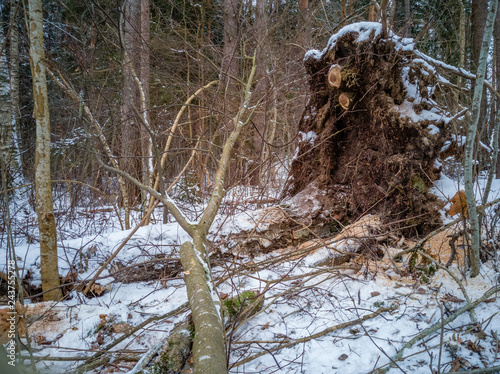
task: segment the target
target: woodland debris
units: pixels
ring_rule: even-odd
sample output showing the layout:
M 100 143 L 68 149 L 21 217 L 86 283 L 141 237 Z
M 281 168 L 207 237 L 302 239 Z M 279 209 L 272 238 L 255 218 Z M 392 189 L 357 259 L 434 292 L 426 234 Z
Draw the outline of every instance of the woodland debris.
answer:
M 12 339 L 14 335 L 19 336 L 24 336 L 26 332 L 27 327 L 26 320 L 21 316 L 26 312 L 26 307 L 24 306 L 17 300 L 15 305 L 0 309 L 0 344 L 6 344 Z
M 354 223 L 345 227 L 339 234 L 331 238 L 319 239 L 314 239 L 304 243 L 299 246 L 300 251 L 317 248 L 304 259 L 305 263 L 311 266 L 326 265 L 339 265 L 350 260 L 354 253 L 362 252 L 364 249 L 367 254 L 372 248 L 376 254 L 376 237 L 381 231 L 381 222 L 380 217 L 373 215 L 366 215 Z
M 128 266 L 125 265 L 118 261 L 114 262 L 112 265 L 110 273 L 117 282 L 125 283 L 125 284 L 144 281 L 156 281 L 161 279 L 165 279 L 177 277 L 181 271 L 182 267 L 179 259 L 173 258 L 156 258 L 150 260 Z
M 418 56 L 411 39 L 400 38 L 390 32 L 384 37 L 381 23 L 361 22 L 346 26 L 333 36 L 324 50 L 307 52 L 304 62 L 309 78 L 311 96 L 299 124 L 299 132 L 308 136 L 299 138 L 298 151 L 292 163 L 290 181 L 285 195 L 294 197 L 313 185 L 319 194 L 309 196 L 319 202 L 329 200 L 328 205 L 319 207 L 327 221 L 347 224 L 366 214 L 379 214 L 385 223 L 393 223 L 395 228 L 401 228 L 407 236 L 425 234 L 441 224 L 439 211 L 442 205 L 428 190 L 439 176 L 440 171 L 435 162 L 448 135 L 447 125 L 451 116 L 436 106 L 438 92 L 436 88 L 440 79 L 437 73 L 427 71 L 418 63 Z
M 459 190 L 453 197 L 450 201 L 452 205 L 448 211 L 448 215 L 453 217 L 454 215 L 458 214 L 462 214 L 463 217 L 468 218 L 468 211 L 466 199 L 465 192 L 464 190 Z

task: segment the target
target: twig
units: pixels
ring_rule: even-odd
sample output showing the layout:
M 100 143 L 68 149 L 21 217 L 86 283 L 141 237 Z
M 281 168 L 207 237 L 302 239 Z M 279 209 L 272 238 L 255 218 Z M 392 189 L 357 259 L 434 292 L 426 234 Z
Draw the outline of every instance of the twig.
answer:
M 280 350 L 294 346 L 301 343 L 316 339 L 334 331 L 342 329 L 351 326 L 359 324 L 369 319 L 375 318 L 382 313 L 395 310 L 398 307 L 392 306 L 393 307 L 380 308 L 375 312 L 364 316 L 360 318 L 355 320 L 330 327 L 318 333 L 302 338 L 293 340 L 293 341 L 274 347 L 262 352 L 256 354 L 245 359 L 230 365 L 230 369 L 236 367 L 237 367 L 252 361 L 261 356 Z
M 118 247 L 107 259 L 104 263 L 95 274 L 93 278 L 90 281 L 85 288 L 83 292 L 84 295 L 88 295 L 87 294 L 97 278 L 118 254 L 138 230 L 140 228 L 150 215 L 158 204 L 158 200 L 154 205 L 150 207 L 142 219 Z
M 392 257 L 397 258 L 403 255 L 413 252 L 419 248 L 423 248 L 423 244 L 433 237 L 440 233 L 444 231 L 448 228 L 463 220 L 462 215 L 454 220 L 444 225 L 430 233 L 425 237 L 419 241 L 412 247 L 408 249 L 401 251 Z M 494 205 L 500 203 L 500 199 L 497 199 L 477 207 L 478 211 L 483 211 L 489 207 Z
M 500 366 L 493 366 L 495 367 L 477 369 L 464 371 L 455 372 L 454 374 L 478 374 L 495 373 L 499 373 L 500 371 Z
M 393 357 L 392 361 L 397 362 L 402 358 L 404 350 L 412 347 L 419 341 L 431 334 L 442 328 L 442 326 L 450 323 L 464 313 L 475 307 L 490 297 L 494 294 L 500 291 L 500 286 L 492 287 L 488 292 L 484 293 L 482 297 L 471 303 L 469 303 L 458 310 L 447 318 L 433 325 L 420 333 L 403 346 L 399 352 Z M 392 362 L 387 368 L 381 369 L 377 372 L 381 374 L 385 373 L 393 366 Z
M 468 304 L 471 302 L 471 301 L 464 286 L 451 270 L 444 266 L 430 256 L 428 254 L 421 250 L 417 250 L 417 253 L 436 264 L 437 267 L 447 272 L 458 285 Z M 476 323 L 476 318 L 475 318 L 473 310 L 470 310 L 470 312 L 471 318 L 474 323 Z
M 79 366 L 75 371 L 82 374 L 85 370 L 89 370 L 89 366 L 94 362 L 99 361 L 100 357 L 107 353 L 109 350 L 131 336 L 133 334 L 144 327 L 152 322 L 168 318 L 188 309 L 188 303 L 185 303 L 180 306 L 172 311 L 162 315 L 158 316 L 154 316 L 144 321 L 140 324 L 131 329 L 130 331 L 107 345 L 101 350 L 95 354 L 91 357 L 87 359 L 85 363 Z

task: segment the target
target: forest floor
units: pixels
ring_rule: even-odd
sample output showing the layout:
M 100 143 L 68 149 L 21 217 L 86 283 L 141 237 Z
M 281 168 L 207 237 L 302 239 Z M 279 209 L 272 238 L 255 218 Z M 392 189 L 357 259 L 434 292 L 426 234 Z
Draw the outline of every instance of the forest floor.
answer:
M 227 324 L 230 373 L 368 373 L 380 368 L 387 368 L 393 358 L 408 342 L 431 326 L 451 316 L 463 306 L 480 298 L 490 289 L 499 284 L 498 255 L 484 263 L 479 276 L 471 280 L 464 264 L 463 248 L 457 248 L 458 256 L 448 270 L 431 268 L 432 262 L 415 264 L 419 271 L 410 271 L 411 254 L 396 262 L 391 260 L 398 252 L 411 248 L 414 242 L 400 236 L 380 246 L 383 255 L 376 259 L 359 256 L 348 263 L 337 266 L 314 266 L 309 259 L 319 253 L 293 256 L 293 247 L 255 256 L 213 255 L 213 275 L 222 299 L 250 289 L 263 296 L 263 305 L 257 314 Z M 139 358 L 150 348 L 167 337 L 177 322 L 184 320 L 189 313 L 183 306 L 187 300 L 181 269 L 175 266 L 180 244 L 190 238 L 176 223 L 154 223 L 140 228 L 98 280 L 94 292 L 100 296 L 87 299 L 78 288 L 68 291 L 66 301 L 55 303 L 30 302 L 26 313 L 31 346 L 34 355 L 41 358 L 37 365 L 40 373 L 73 373 L 80 364 L 103 348 L 114 353 L 114 358 L 91 373 L 125 373 L 131 371 Z M 493 294 L 474 308 L 473 313 L 463 313 L 451 322 L 404 350 L 401 360 L 395 362 L 389 373 L 442 373 L 500 365 L 500 344 L 498 336 L 500 325 L 500 297 Z M 122 230 L 111 212 L 95 212 L 90 216 L 82 214 L 80 221 L 60 221 L 59 262 L 60 274 L 71 280 L 88 280 L 131 232 Z M 33 217 L 22 218 L 23 212 L 18 212 L 15 250 L 24 277 L 29 273 L 30 284 L 36 286 L 40 284 L 39 247 Z M 249 226 L 251 209 L 247 207 L 237 212 L 222 211 L 215 232 L 226 234 Z M 449 235 L 464 226 L 462 222 L 427 243 L 426 252 L 443 264 L 449 256 Z M 446 202 L 460 189 L 455 181 L 443 176 L 432 190 Z M 135 271 L 130 282 L 118 276 L 128 265 L 154 260 L 162 266 L 149 266 L 150 280 L 144 268 Z M 500 180 L 495 180 L 489 200 L 500 198 Z M 134 332 L 133 328 L 151 317 L 165 315 Z M 123 335 L 128 337 L 111 348 L 111 343 Z M 6 267 L 6 259 L 1 256 L 0 270 Z M 445 222 L 452 221 L 442 211 Z M 172 262 L 165 267 L 165 258 Z

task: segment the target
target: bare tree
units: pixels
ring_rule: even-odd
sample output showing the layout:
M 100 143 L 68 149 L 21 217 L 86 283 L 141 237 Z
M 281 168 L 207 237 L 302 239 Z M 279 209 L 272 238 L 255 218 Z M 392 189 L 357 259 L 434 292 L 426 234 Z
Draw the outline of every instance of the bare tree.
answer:
M 474 193 L 474 177 L 473 173 L 474 165 L 474 147 L 478 125 L 481 113 L 481 102 L 483 95 L 484 82 L 489 48 L 493 31 L 493 28 L 498 6 L 498 1 L 493 1 L 491 8 L 487 14 L 482 41 L 481 45 L 473 97 L 471 122 L 468 131 L 465 149 L 464 170 L 464 176 L 465 190 L 472 234 L 471 253 L 471 277 L 479 276 L 480 266 L 480 231 L 479 222 Z
M 33 86 L 34 114 L 36 121 L 36 132 L 37 140 L 36 144 L 35 177 L 36 201 L 40 241 L 41 275 L 44 300 L 56 300 L 62 298 L 58 269 L 57 238 L 55 218 L 53 211 L 50 164 L 50 124 L 46 77 L 45 56 L 43 34 L 43 17 L 41 0 L 29 0 L 29 21 L 30 57 Z
M 122 151 L 121 168 L 128 173 L 141 179 L 142 183 L 149 185 L 153 170 L 152 161 L 152 148 L 150 135 L 146 127 L 150 127 L 148 111 L 149 107 L 149 0 L 125 0 L 122 9 L 122 19 L 120 24 L 123 55 L 123 93 L 122 116 Z M 143 207 L 147 199 L 146 191 L 141 191 Z M 133 199 L 135 194 L 130 184 L 129 198 Z M 140 166 L 136 164 L 136 154 L 141 154 Z
M 104 167 L 123 176 L 140 188 L 147 191 L 158 200 L 165 204 L 181 227 L 191 236 L 192 241 L 183 243 L 180 251 L 189 302 L 193 316 L 195 331 L 192 348 L 195 372 L 207 374 L 220 373 L 227 373 L 227 363 L 225 347 L 225 334 L 221 316 L 219 312 L 220 301 L 212 281 L 208 254 L 205 246 L 210 228 L 214 221 L 225 193 L 224 185 L 226 173 L 230 163 L 233 150 L 243 129 L 251 120 L 255 107 L 250 108 L 249 104 L 252 97 L 252 89 L 256 68 L 254 55 L 252 59 L 252 66 L 243 90 L 243 101 L 236 114 L 231 120 L 233 129 L 224 144 L 214 177 L 212 191 L 206 207 L 198 222 L 192 224 L 168 195 L 159 193 L 151 187 L 142 183 L 125 172 L 110 167 L 103 164 Z
M 11 21 L 10 33 L 10 94 L 12 122 L 12 144 L 14 153 L 13 158 L 13 165 L 19 169 L 20 174 L 23 174 L 23 169 L 21 153 L 22 153 L 20 138 L 20 114 L 19 75 L 20 60 L 19 59 L 19 44 L 18 15 L 20 4 L 15 0 L 11 0 L 10 9 L 10 23 Z

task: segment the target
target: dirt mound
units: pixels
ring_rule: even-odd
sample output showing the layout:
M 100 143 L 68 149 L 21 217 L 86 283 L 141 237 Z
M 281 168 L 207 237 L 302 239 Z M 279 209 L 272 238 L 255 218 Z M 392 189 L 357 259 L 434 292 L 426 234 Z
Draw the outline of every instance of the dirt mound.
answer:
M 385 38 L 380 24 L 364 22 L 347 26 L 332 38 L 323 52 L 309 51 L 304 61 L 309 77 L 311 96 L 299 124 L 299 147 L 291 169 L 291 181 L 286 192 L 290 196 L 294 196 L 315 182 L 334 204 L 330 216 L 338 220 L 350 221 L 368 213 L 377 213 L 409 235 L 425 233 L 441 224 L 439 213 L 441 203 L 428 190 L 441 171 L 434 166 L 445 140 L 447 117 L 432 106 L 437 78 L 422 66 L 410 39 L 402 39 L 390 33 Z

